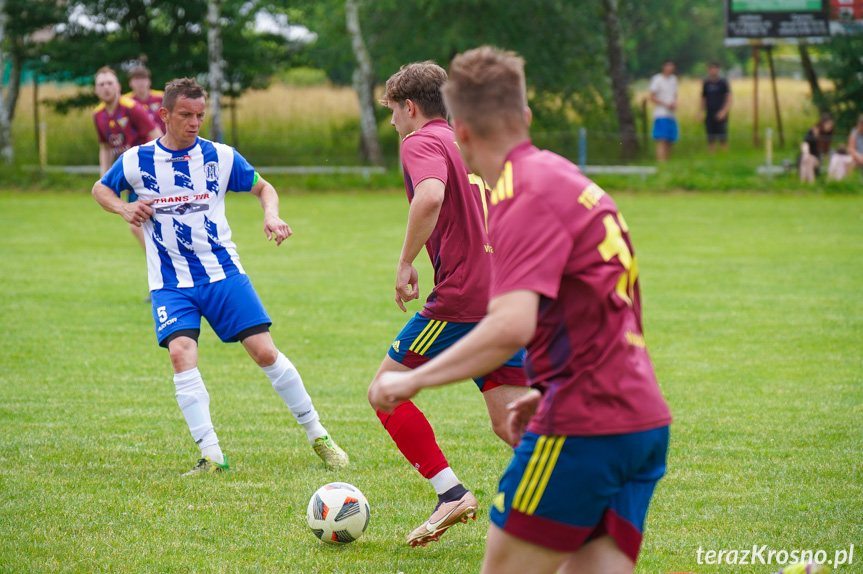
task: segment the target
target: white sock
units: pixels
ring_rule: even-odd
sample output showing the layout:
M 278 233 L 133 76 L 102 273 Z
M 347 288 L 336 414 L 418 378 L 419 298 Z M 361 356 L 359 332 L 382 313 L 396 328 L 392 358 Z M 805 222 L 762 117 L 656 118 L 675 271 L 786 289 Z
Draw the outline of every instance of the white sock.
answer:
M 209 396 L 202 380 L 199 370 L 195 368 L 174 375 L 175 396 L 189 428 L 192 437 L 201 449 L 204 456 L 210 456 L 211 460 L 220 464 L 224 462 L 223 454 L 218 444 L 218 438 L 214 430 L 209 411 Z
M 261 368 L 270 380 L 274 389 L 291 411 L 300 425 L 304 428 L 309 442 L 313 443 L 316 438 L 327 434 L 326 429 L 320 424 L 318 415 L 312 403 L 311 398 L 304 387 L 301 376 L 288 358 L 280 352 L 276 362 L 270 366 Z
M 457 477 L 450 467 L 447 467 L 429 479 L 437 495 L 441 495 L 450 489 L 461 484 Z
M 218 444 L 214 444 L 201 449 L 202 455 L 204 457 L 209 457 L 210 460 L 219 464 L 224 464 L 224 456 L 222 450 Z

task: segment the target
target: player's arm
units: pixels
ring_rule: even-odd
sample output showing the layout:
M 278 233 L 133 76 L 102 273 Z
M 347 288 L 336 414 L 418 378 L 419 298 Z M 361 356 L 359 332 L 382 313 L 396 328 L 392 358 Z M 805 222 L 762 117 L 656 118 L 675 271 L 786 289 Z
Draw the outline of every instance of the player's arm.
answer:
M 109 143 L 104 142 L 100 142 L 99 157 L 100 177 L 105 175 L 105 174 L 110 168 L 114 160 L 112 150 Z
M 151 217 L 153 210 L 150 206 L 154 200 L 139 200 L 132 203 L 128 203 L 120 198 L 117 192 L 101 182 L 101 180 L 95 183 L 92 190 L 92 194 L 94 198 L 104 210 L 121 216 L 129 223 L 137 227 L 141 227 L 142 223 L 147 219 Z
M 426 178 L 416 185 L 413 199 L 410 206 L 407 228 L 401 253 L 399 259 L 395 289 L 396 293 L 395 300 L 402 311 L 407 311 L 404 302 L 419 298 L 418 281 L 418 275 L 416 270 L 413 266 L 413 262 L 431 235 L 436 225 L 445 196 L 445 183 L 437 178 Z
M 732 104 L 733 98 L 730 88 L 726 93 L 723 105 L 717 115 L 717 119 L 722 122 L 727 116 L 729 111 Z
M 264 212 L 264 230 L 268 240 L 275 239 L 278 246 L 293 233 L 286 222 L 279 217 L 279 198 L 277 192 L 271 184 L 255 173 L 256 180 L 250 192 L 257 197 Z
M 539 293 L 527 290 L 515 290 L 496 296 L 489 304 L 487 316 L 467 335 L 446 351 L 417 369 L 404 372 L 388 372 L 381 375 L 378 380 L 369 390 L 369 400 L 374 408 L 390 413 L 399 403 L 409 399 L 425 388 L 444 385 L 483 375 L 502 365 L 529 342 L 535 333 L 539 303 Z

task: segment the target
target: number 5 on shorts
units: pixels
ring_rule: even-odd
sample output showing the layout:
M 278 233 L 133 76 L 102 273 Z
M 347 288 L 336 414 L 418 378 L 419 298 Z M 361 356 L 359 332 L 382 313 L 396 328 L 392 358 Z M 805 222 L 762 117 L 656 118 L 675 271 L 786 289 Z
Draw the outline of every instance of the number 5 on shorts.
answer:
M 157 312 L 158 318 L 160 323 L 164 323 L 167 319 L 167 315 L 165 310 L 167 306 L 162 306 L 157 308 Z

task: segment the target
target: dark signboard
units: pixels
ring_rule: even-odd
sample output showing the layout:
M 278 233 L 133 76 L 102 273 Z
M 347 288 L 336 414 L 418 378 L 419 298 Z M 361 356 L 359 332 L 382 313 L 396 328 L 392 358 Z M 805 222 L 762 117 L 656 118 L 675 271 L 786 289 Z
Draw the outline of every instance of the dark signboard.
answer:
M 760 39 L 765 38 L 809 38 L 829 36 L 829 0 L 725 0 L 726 24 L 726 38 Z

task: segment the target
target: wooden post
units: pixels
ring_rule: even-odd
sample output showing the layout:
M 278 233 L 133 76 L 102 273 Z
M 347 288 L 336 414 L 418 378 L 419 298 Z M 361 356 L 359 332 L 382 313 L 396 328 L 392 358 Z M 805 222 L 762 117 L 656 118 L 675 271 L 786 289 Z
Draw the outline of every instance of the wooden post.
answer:
M 45 122 L 41 122 L 38 127 L 39 133 L 40 133 L 38 155 L 39 153 L 39 162 L 40 166 L 44 169 L 47 165 L 47 139 L 46 135 L 47 129 Z
M 648 99 L 646 98 L 641 101 L 642 130 L 642 141 L 643 149 L 647 150 L 648 144 L 648 113 L 647 111 Z
M 41 161 L 40 149 L 42 149 L 41 142 L 40 115 L 38 89 L 38 77 L 34 70 L 33 77 L 33 111 L 34 117 L 35 147 L 37 154 Z
M 237 127 L 237 102 L 236 97 L 232 94 L 230 108 L 231 106 L 231 121 L 232 147 L 236 148 L 240 147 L 239 146 Z
M 579 168 L 583 169 L 587 163 L 587 133 L 586 128 L 582 127 L 579 130 L 579 141 L 578 154 Z
M 769 45 L 767 48 L 768 61 L 772 87 L 772 91 L 779 138 L 779 147 L 784 148 L 784 135 L 779 104 L 774 67 L 773 56 L 773 46 Z
M 756 147 L 759 145 L 758 126 L 758 74 L 759 52 L 759 48 L 758 44 L 753 44 L 753 51 L 754 62 L 753 75 L 753 142 Z

